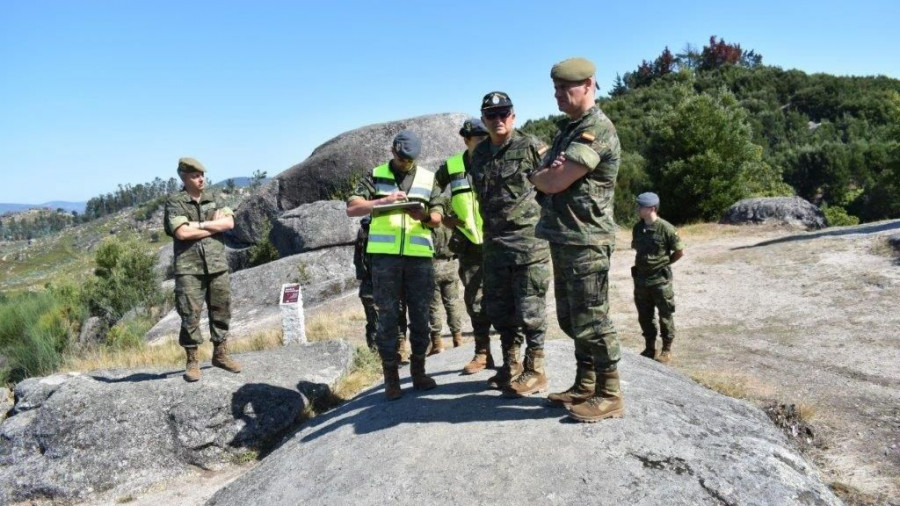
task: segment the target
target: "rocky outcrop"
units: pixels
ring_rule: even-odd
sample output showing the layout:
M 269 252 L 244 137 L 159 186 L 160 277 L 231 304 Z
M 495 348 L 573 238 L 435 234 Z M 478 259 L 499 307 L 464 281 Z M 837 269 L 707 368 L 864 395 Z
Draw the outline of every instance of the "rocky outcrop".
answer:
M 327 414 L 311 420 L 287 442 L 251 470 L 220 491 L 207 504 L 221 506 L 252 504 L 711 504 L 781 505 L 804 504 L 836 505 L 841 504 L 808 463 L 790 445 L 782 433 L 759 408 L 708 390 L 672 369 L 627 352 L 620 364 L 627 409 L 626 418 L 591 424 L 569 423 L 561 409 L 548 407 L 542 398 L 504 399 L 484 386 L 489 372 L 460 377 L 459 366 L 469 358 L 470 349 L 459 348 L 428 358 L 428 368 L 440 385 L 435 390 L 417 393 L 403 377 L 404 398 L 386 402 L 381 388 L 372 389 Z M 545 350 L 552 389 L 566 389 L 574 378 L 571 341 L 547 341 Z
M 765 198 L 752 198 L 741 200 L 730 207 L 725 213 L 720 223 L 736 225 L 753 224 L 780 224 L 812 230 L 824 228 L 827 226 L 824 214 L 819 208 L 799 197 L 767 197 Z
M 101 317 L 92 316 L 85 320 L 79 333 L 78 343 L 83 345 L 99 343 L 104 339 L 108 330 L 106 323 Z
M 270 237 L 280 256 L 284 257 L 308 251 L 327 247 L 354 244 L 361 219 L 346 217 L 346 203 L 342 201 L 321 201 L 302 205 L 279 216 L 273 225 Z
M 148 486 L 185 473 L 194 468 L 217 469 L 248 452 L 267 449 L 297 422 L 311 403 L 323 397 L 352 364 L 352 349 L 344 342 L 330 341 L 237 355 L 245 370 L 237 376 L 205 365 L 200 383 L 184 383 L 179 370 L 104 371 L 87 374 L 63 374 L 25 380 L 17 385 L 14 414 L 0 425 L 0 504 L 22 501 L 47 500 L 63 503 L 85 500 L 101 493 L 130 494 Z
M 249 338 L 258 332 L 281 328 L 282 318 L 278 299 L 282 283 L 301 283 L 304 307 L 312 307 L 343 293 L 357 285 L 353 260 L 353 246 L 339 246 L 307 252 L 283 258 L 257 267 L 241 270 L 231 275 L 232 315 L 229 339 Z M 144 338 L 151 343 L 160 343 L 167 339 L 177 339 L 180 327 L 180 319 L 176 311 L 172 310 L 149 331 Z M 208 321 L 205 314 L 200 325 L 202 334 L 208 338 Z
M 462 114 L 437 114 L 366 126 L 342 134 L 317 147 L 307 159 L 281 173 L 244 200 L 235 212 L 235 229 L 228 233 L 229 243 L 234 247 L 258 242 L 269 225 L 283 213 L 301 205 L 321 200 L 328 200 L 352 190 L 355 182 L 374 167 L 389 160 L 392 139 L 401 130 L 408 129 L 417 133 L 422 139 L 423 149 L 418 163 L 435 170 L 442 161 L 464 148 L 457 131 L 467 116 Z

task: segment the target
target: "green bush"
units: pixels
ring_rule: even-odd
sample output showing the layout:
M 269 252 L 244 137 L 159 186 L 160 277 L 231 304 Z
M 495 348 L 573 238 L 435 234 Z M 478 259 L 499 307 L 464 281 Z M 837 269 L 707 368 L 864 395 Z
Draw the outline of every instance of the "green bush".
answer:
M 103 317 L 111 326 L 127 312 L 137 307 L 148 307 L 161 301 L 162 297 L 158 287 L 159 281 L 154 269 L 155 261 L 154 255 L 143 248 L 138 240 L 132 237 L 120 238 L 118 236 L 105 239 L 98 249 L 95 256 L 96 266 L 95 277 L 85 285 L 85 298 L 92 315 Z
M 860 221 L 858 217 L 853 215 L 848 214 L 844 208 L 840 206 L 830 206 L 824 205 L 822 209 L 825 215 L 828 226 L 850 226 L 859 224 Z
M 271 223 L 266 222 L 261 235 L 262 237 L 257 243 L 250 247 L 248 260 L 251 267 L 258 266 L 278 259 L 280 255 L 270 239 L 271 227 Z
M 116 349 L 133 349 L 142 347 L 144 344 L 144 337 L 154 323 L 148 317 L 139 317 L 120 322 L 111 328 L 106 337 L 107 346 Z

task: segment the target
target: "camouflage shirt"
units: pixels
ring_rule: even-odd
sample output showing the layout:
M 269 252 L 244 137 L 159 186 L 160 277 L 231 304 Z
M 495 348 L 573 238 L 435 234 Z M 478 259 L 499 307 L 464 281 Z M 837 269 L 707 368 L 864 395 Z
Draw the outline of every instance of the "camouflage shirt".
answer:
M 493 149 L 489 138 L 478 145 L 472 154 L 471 173 L 475 192 L 479 201 L 483 222 L 485 244 L 500 246 L 509 260 L 520 265 L 546 260 L 549 256 L 549 245 L 535 236 L 535 226 L 540 216 L 540 207 L 534 199 L 536 190 L 526 176 L 540 165 L 541 154 L 545 147 L 537 138 L 514 131 L 509 140 L 497 149 Z
M 541 218 L 537 226 L 537 236 L 553 243 L 576 245 L 614 245 L 616 227 L 613 215 L 614 193 L 620 158 L 620 146 L 614 125 L 598 107 L 594 106 L 581 117 L 568 123 L 557 135 L 550 150 L 545 155 L 543 165 L 553 160 L 561 153 L 565 154 L 566 159 L 587 167 L 589 172 L 565 190 L 553 195 L 539 194 L 538 198 L 542 208 Z
M 223 206 L 216 200 L 214 195 L 202 193 L 198 201 L 194 201 L 186 191 L 183 190 L 169 196 L 166 204 L 163 224 L 165 233 L 173 238 L 174 258 L 174 270 L 176 275 L 189 274 L 193 275 L 219 273 L 228 269 L 222 232 L 206 238 L 195 240 L 180 240 L 174 236 L 175 229 L 192 221 L 211 221 L 217 210 L 226 216 L 234 216 L 233 212 L 230 208 Z
M 452 260 L 456 256 L 450 247 L 450 243 L 455 231 L 443 225 L 442 225 L 432 229 L 432 236 L 434 247 L 434 259 L 439 260 Z
M 635 265 L 633 273 L 634 277 L 653 281 L 662 270 L 670 265 L 670 256 L 674 251 L 684 250 L 684 244 L 679 236 L 675 227 L 667 221 L 660 218 L 648 226 L 644 221 L 640 221 L 633 227 L 631 247 L 636 250 Z

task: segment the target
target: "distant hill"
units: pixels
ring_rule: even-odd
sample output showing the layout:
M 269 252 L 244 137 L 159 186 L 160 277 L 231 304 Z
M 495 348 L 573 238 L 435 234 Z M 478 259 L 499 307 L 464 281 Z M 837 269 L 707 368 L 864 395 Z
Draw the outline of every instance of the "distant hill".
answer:
M 212 185 L 213 188 L 223 188 L 229 180 L 233 180 L 236 187 L 238 188 L 242 188 L 250 186 L 253 178 L 251 177 L 235 177 L 224 179 Z M 272 178 L 265 178 L 260 182 L 264 183 L 270 180 Z
M 60 208 L 70 212 L 75 211 L 81 214 L 84 212 L 86 206 L 86 202 L 52 201 L 40 204 L 29 204 L 7 203 L 0 203 L 0 214 L 8 212 L 18 212 L 30 209 L 41 208 L 47 208 L 53 210 Z

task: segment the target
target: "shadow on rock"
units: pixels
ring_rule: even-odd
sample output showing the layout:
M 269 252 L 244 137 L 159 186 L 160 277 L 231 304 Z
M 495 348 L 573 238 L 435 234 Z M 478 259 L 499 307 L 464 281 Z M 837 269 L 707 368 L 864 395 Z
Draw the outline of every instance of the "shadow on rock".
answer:
M 858 234 L 872 234 L 896 229 L 900 229 L 900 220 L 890 222 L 870 225 L 849 227 L 813 233 L 793 235 L 785 237 L 765 241 L 751 245 L 734 247 L 732 250 L 736 250 L 749 249 L 783 243 L 816 239 L 821 237 L 840 236 Z
M 307 399 L 298 391 L 262 383 L 248 383 L 232 394 L 232 417 L 243 423 L 243 428 L 234 435 L 229 445 L 236 448 L 247 448 L 266 452 L 296 423 L 303 421 L 308 405 Z
M 185 372 L 182 370 L 178 370 L 160 373 L 137 373 L 121 377 L 111 377 L 100 375 L 90 375 L 94 380 L 105 383 L 141 382 L 146 381 L 160 380 L 167 379 L 172 377 L 179 376 Z
M 408 378 L 401 382 L 404 396 L 395 402 L 384 399 L 382 386 L 370 389 L 360 394 L 352 401 L 323 416 L 315 418 L 307 427 L 310 432 L 302 437 L 301 442 L 309 442 L 345 426 L 352 426 L 356 434 L 366 434 L 405 424 L 440 423 L 460 424 L 474 422 L 493 422 L 557 418 L 566 415 L 565 410 L 548 406 L 543 395 L 514 399 L 502 398 L 497 391 L 488 389 L 483 381 L 461 381 L 439 384 L 437 388 L 427 391 L 417 391 L 412 388 L 411 382 Z M 452 375 L 457 373 L 448 372 L 431 376 Z

